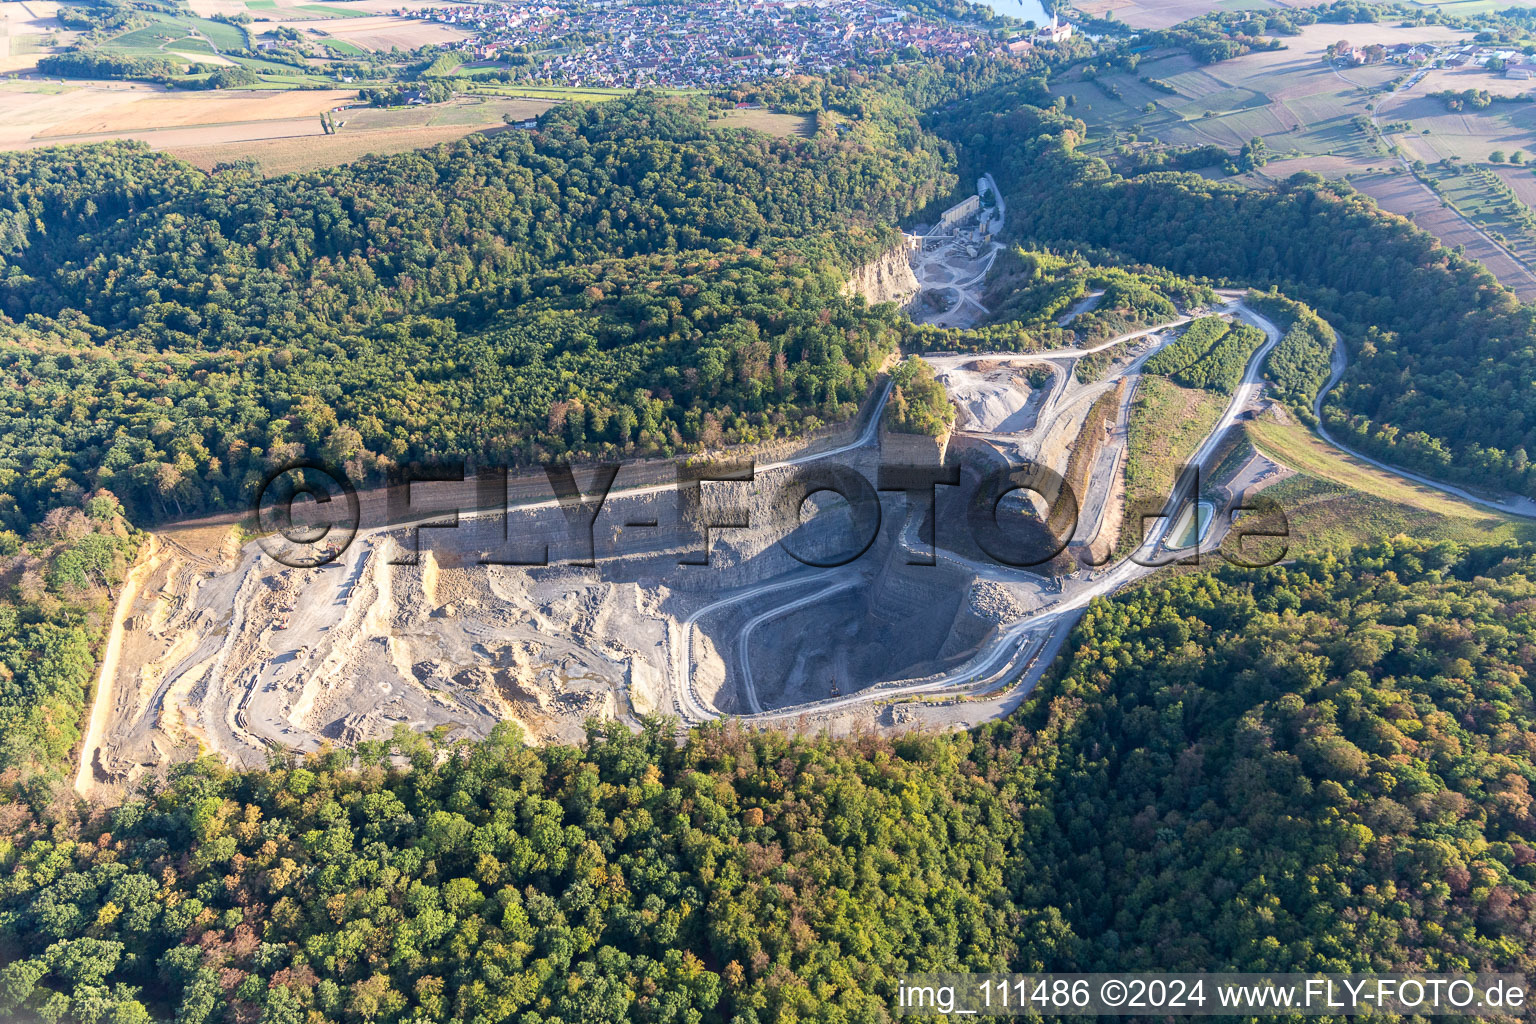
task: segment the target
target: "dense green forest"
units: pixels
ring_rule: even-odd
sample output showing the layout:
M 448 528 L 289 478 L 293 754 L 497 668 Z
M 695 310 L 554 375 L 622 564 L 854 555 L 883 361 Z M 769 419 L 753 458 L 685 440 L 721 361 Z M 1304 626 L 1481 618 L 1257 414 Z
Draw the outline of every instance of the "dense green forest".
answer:
M 1265 293 L 1251 292 L 1248 297 L 1249 304 L 1271 319 L 1285 332 L 1266 362 L 1265 375 L 1273 383 L 1277 397 L 1308 423 L 1315 422 L 1314 405 L 1318 394 L 1331 375 L 1333 356 L 1337 340 L 1333 329 L 1309 307 L 1274 292 Z
M 1536 970 L 1536 821 L 1530 806 L 1536 711 L 1527 671 L 1536 650 L 1536 550 L 1515 546 L 1466 549 L 1396 540 L 1338 559 L 1171 577 L 1091 607 L 1072 640 L 1074 654 L 1011 719 L 968 734 L 807 740 L 721 724 L 694 731 L 680 747 L 659 721 L 640 734 L 594 725 L 586 747 L 523 748 L 509 727 L 481 745 L 444 748 L 415 735 L 238 774 L 208 760 L 179 768 L 166 788 L 78 821 L 61 805 L 40 820 L 21 805 L 2 806 L 0 938 L 14 960 L 0 971 L 0 1012 L 31 1006 L 47 1019 L 204 1022 L 885 1021 L 897 974 L 928 969 Z
M 1194 320 L 1172 342 L 1160 349 L 1146 361 L 1145 367 L 1148 372 L 1166 375 L 1173 375 L 1195 364 L 1229 333 L 1229 323 L 1220 317 L 1210 316 Z
M 705 102 L 644 97 L 593 106 L 569 105 L 545 115 L 538 133 L 509 132 L 315 173 L 263 180 L 240 168 L 210 175 L 133 143 L 70 147 L 0 155 L 0 308 L 18 325 L 0 327 L 0 372 L 19 384 L 0 398 L 0 523 L 22 530 L 48 508 L 97 487 L 111 488 L 140 519 L 240 506 L 267 467 L 298 456 L 323 457 L 369 479 L 395 461 L 454 455 L 521 462 L 564 456 L 660 453 L 781 436 L 851 415 L 904 330 L 897 314 L 842 295 L 850 266 L 893 240 L 889 225 L 949 190 L 945 143 L 919 132 L 912 109 L 887 103 L 853 136 L 788 140 L 710 129 Z
M 1187 574 L 1094 606 L 1077 627 L 1071 657 L 1017 718 L 988 728 L 972 756 L 988 777 L 1020 777 L 1017 799 L 1029 807 L 1024 838 L 1009 862 L 1015 899 L 1048 901 L 1072 927 L 1071 962 L 1086 969 L 1380 970 L 1411 965 L 1427 970 L 1531 968 L 1536 942 L 1536 825 L 1528 786 L 1536 779 L 1536 698 L 1529 681 L 1536 563 L 1530 548 L 1433 546 L 1398 537 L 1340 559 L 1329 556 L 1266 569 Z
M 971 330 L 924 328 L 920 340 L 931 348 L 970 351 L 1024 350 L 1094 344 L 1130 331 L 1175 319 L 1182 310 L 1212 305 L 1217 297 L 1208 286 L 1148 265 L 1110 266 L 1092 261 L 1081 252 L 1053 252 L 1016 246 L 1000 254 L 987 278 L 986 305 L 993 311 L 988 323 Z M 1091 308 L 1078 313 L 1065 327 L 1059 322 L 1081 301 L 1097 291 Z
M 1170 371 L 1172 379 L 1183 386 L 1215 391 L 1224 394 L 1231 394 L 1241 382 L 1249 360 L 1265 341 L 1265 334 L 1257 328 L 1244 324 L 1234 324 L 1227 328 L 1225 324 L 1219 335 L 1193 361 Z M 1147 363 L 1149 371 L 1151 362 L 1161 355 L 1162 350 Z

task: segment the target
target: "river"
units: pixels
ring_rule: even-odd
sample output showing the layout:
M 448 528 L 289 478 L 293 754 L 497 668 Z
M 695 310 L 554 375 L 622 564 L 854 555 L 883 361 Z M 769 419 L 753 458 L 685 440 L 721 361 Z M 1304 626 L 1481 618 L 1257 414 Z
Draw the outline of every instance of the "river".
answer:
M 1041 0 L 980 0 L 998 14 L 1010 16 L 1026 21 L 1034 21 L 1038 25 L 1042 25 L 1050 20 L 1050 15 L 1046 12 Z

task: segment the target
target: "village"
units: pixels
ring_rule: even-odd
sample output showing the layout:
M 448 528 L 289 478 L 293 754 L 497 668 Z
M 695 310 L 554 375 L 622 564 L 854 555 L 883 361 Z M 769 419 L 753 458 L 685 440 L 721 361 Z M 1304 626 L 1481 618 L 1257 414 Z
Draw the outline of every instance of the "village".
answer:
M 1358 47 L 1343 39 L 1327 47 L 1328 58 L 1343 64 L 1356 66 L 1381 63 L 1394 63 L 1417 69 L 1444 68 L 1452 69 L 1481 67 L 1504 75 L 1507 79 L 1526 80 L 1536 79 L 1536 56 L 1524 50 L 1491 44 L 1402 43 L 1387 45 L 1377 43 Z
M 1015 54 L 1070 38 L 1072 27 L 1062 22 L 1029 30 L 1013 43 L 1002 44 L 979 31 L 923 19 L 876 0 L 827 0 L 813 5 L 767 0 L 706 0 L 649 4 L 565 4 L 512 2 L 403 9 L 397 14 L 454 26 L 476 33 L 463 47 L 477 61 L 516 61 L 534 79 L 567 85 L 633 87 L 715 88 L 749 81 L 920 57 L 962 57 L 1006 46 Z

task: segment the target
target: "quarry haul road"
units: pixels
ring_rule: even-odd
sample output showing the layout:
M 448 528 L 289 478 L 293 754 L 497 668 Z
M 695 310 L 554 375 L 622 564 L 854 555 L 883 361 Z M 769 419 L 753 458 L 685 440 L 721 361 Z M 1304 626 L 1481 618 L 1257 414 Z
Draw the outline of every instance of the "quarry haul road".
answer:
M 676 707 L 685 720 L 706 721 L 722 717 L 721 713 L 699 695 L 693 683 L 692 664 L 692 640 L 694 626 L 701 617 L 715 611 L 769 593 L 841 577 L 846 579 L 852 575 L 851 571 L 828 570 L 747 587 L 734 594 L 721 598 L 690 613 L 679 627 L 680 641 L 672 644 L 673 675 L 681 684 L 678 689 Z M 793 603 L 797 606 L 818 599 L 835 590 L 840 590 L 857 580 L 849 580 L 834 587 L 822 590 Z M 779 606 L 769 610 L 768 617 L 785 607 Z
M 759 614 L 745 624 L 740 630 L 736 641 L 742 684 L 753 713 L 759 715 L 765 712 L 758 698 L 752 675 L 749 647 L 752 634 L 762 623 L 789 613 L 807 605 L 818 602 L 836 592 L 858 585 L 862 580 L 856 576 L 825 587 L 814 593 L 782 605 L 778 605 Z
M 148 537 L 146 548 L 124 582 L 118 596 L 109 627 L 108 638 L 98 670 L 94 696 L 89 714 L 86 734 L 83 740 L 73 788 L 81 796 L 87 795 L 91 785 L 95 762 L 105 728 L 115 702 L 116 693 L 115 680 L 121 650 L 124 622 L 142 583 L 158 564 L 160 541 L 153 533 Z

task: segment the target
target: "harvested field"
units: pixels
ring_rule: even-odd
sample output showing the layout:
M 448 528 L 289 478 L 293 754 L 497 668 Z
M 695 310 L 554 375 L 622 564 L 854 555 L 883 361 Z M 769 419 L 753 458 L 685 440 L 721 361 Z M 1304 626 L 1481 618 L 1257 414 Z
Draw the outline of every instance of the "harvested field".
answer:
M 1262 170 L 1262 176 L 1270 181 L 1279 181 L 1299 172 L 1310 171 L 1332 178 L 1341 178 L 1360 169 L 1355 160 L 1342 157 L 1316 156 L 1274 161 L 1270 161 Z M 1261 180 L 1255 177 L 1254 182 Z
M 477 96 L 457 99 L 451 103 L 414 106 L 395 109 L 359 107 L 349 108 L 336 114 L 337 121 L 345 124 L 340 133 L 431 127 L 503 125 L 508 117 L 515 121 L 537 117 L 557 104 L 550 101 Z
M 367 155 L 399 153 L 453 141 L 486 128 L 467 125 L 427 126 L 368 132 L 345 132 L 304 138 L 238 142 L 219 145 L 183 145 L 166 148 L 167 152 L 206 170 L 221 162 L 249 159 L 257 161 L 265 174 L 272 175 L 308 171 L 350 163 Z
M 50 144 L 95 142 L 113 139 L 141 141 L 156 149 L 166 150 L 195 145 L 218 147 L 242 143 L 260 143 L 275 140 L 303 139 L 307 145 L 317 138 L 326 137 L 318 116 L 305 118 L 256 121 L 225 125 L 177 127 L 46 138 L 35 140 L 33 147 Z
M 41 34 L 64 29 L 56 16 L 60 4 L 51 0 L 33 0 L 33 2 L 14 2 L 5 4 L 0 11 L 0 17 L 7 35 Z
M 1406 95 L 1416 96 L 1442 91 L 1463 91 L 1467 89 L 1477 89 L 1495 96 L 1511 96 L 1530 92 L 1532 88 L 1530 81 L 1506 79 L 1502 76 L 1477 67 L 1431 69 Z M 1431 101 L 1440 112 L 1445 112 L 1444 106 L 1437 101 Z
M 1536 209 L 1536 169 L 1529 165 L 1519 166 L 1506 165 L 1491 168 L 1513 189 L 1520 201 L 1531 208 Z
M 811 117 L 801 115 L 778 113 L 768 110 L 742 110 L 730 111 L 719 123 L 723 126 L 753 129 L 780 137 L 810 137 L 814 129 Z
M 394 16 L 372 16 L 317 20 L 307 17 L 303 11 L 294 9 L 292 19 L 279 10 L 272 20 L 280 26 L 306 32 L 312 28 L 318 28 L 338 40 L 369 50 L 388 50 L 397 46 L 403 50 L 414 49 L 425 45 L 457 42 L 471 38 L 471 33 L 453 26 Z
M 65 30 L 55 16 L 59 5 L 54 2 L 35 2 L 29 3 L 11 2 L 0 4 L 0 72 L 21 71 L 34 68 L 38 57 L 56 50 L 51 44 L 50 33 L 60 31 L 60 41 L 64 43 L 72 42 L 78 33 Z
M 257 22 L 285 17 L 304 18 L 305 14 L 289 14 L 294 10 L 318 4 L 318 0 L 190 0 L 189 6 L 194 13 L 205 18 L 220 14 L 232 17 L 249 13 Z M 318 6 L 338 9 L 352 15 L 389 15 L 399 10 L 411 10 L 440 5 L 436 0 L 326 0 Z
M 615 98 L 633 94 L 634 90 L 619 88 L 591 88 L 557 87 L 468 83 L 465 92 L 476 95 L 497 96 L 521 99 L 541 99 L 562 102 L 602 102 Z
M 1360 176 L 1352 180 L 1355 187 L 1373 197 L 1383 209 L 1406 216 L 1411 213 L 1416 224 L 1435 235 L 1447 246 L 1464 246 L 1467 254 L 1483 263 L 1501 282 L 1512 289 L 1525 301 L 1536 299 L 1536 276 L 1471 226 L 1455 212 L 1442 206 L 1440 198 L 1406 172 L 1401 174 Z
M 1470 16 L 1504 10 L 1514 7 L 1532 7 L 1532 0 L 1409 0 L 1412 6 L 1456 16 Z
M 38 133 L 39 137 L 108 134 L 125 137 L 147 129 L 224 125 L 315 116 L 317 126 L 319 113 L 355 98 L 355 92 L 332 91 L 231 91 L 197 94 L 177 94 L 136 97 L 127 103 L 115 102 L 102 109 L 63 122 Z
M 50 140 L 41 137 L 61 124 L 89 113 L 102 114 L 150 97 L 165 95 L 160 87 L 137 83 L 102 83 L 10 82 L 0 94 L 0 149 L 19 149 L 48 144 Z

